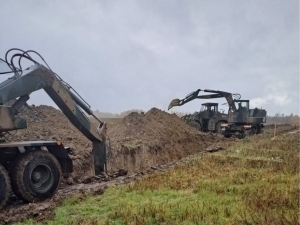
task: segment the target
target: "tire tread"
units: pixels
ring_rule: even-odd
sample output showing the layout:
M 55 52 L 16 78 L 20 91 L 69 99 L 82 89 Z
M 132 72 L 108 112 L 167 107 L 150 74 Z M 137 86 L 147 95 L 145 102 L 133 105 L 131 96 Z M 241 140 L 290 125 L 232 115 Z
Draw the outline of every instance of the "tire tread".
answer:
M 23 174 L 24 166 L 30 161 L 34 158 L 35 159 L 47 157 L 51 159 L 52 160 L 59 171 L 59 175 L 60 175 L 58 184 L 53 194 L 55 194 L 58 190 L 61 178 L 61 174 L 62 174 L 60 165 L 58 161 L 53 155 L 46 151 L 42 150 L 36 150 L 32 151 L 29 151 L 22 154 L 16 159 L 14 166 L 14 168 L 11 174 L 11 183 L 12 189 L 16 196 L 25 201 L 26 202 L 35 202 L 43 200 L 49 197 L 36 197 L 29 193 L 23 181 Z
M 10 196 L 12 191 L 11 188 L 11 183 L 9 175 L 5 168 L 0 164 L 0 175 L 2 174 L 4 176 L 4 180 L 5 180 L 7 187 L 6 185 L 6 189 L 4 193 L 4 199 L 1 203 L 0 201 L 0 210 L 5 206 Z

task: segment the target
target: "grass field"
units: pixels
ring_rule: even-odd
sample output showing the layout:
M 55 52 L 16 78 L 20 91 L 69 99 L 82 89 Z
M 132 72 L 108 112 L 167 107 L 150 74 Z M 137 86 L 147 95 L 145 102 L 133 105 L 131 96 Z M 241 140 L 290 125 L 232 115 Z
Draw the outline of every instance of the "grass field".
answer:
M 153 174 L 127 186 L 109 188 L 102 196 L 92 196 L 82 199 L 75 197 L 66 201 L 61 207 L 57 208 L 55 217 L 53 221 L 49 221 L 45 224 L 175 224 L 299 224 L 298 218 L 299 206 L 299 136 L 287 136 L 278 137 L 274 140 L 268 137 L 253 137 L 248 140 L 242 140 L 232 145 L 228 150 L 218 153 L 204 155 L 193 159 L 187 163 L 178 166 L 168 171 Z M 34 221 L 28 221 L 24 224 L 34 224 Z

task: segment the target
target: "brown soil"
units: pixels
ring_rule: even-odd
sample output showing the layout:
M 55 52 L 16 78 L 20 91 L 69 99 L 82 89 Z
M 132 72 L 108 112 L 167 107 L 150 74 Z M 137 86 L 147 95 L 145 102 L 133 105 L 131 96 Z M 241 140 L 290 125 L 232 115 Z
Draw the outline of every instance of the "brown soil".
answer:
M 170 114 L 161 110 L 156 108 L 153 108 L 146 113 L 141 113 L 141 114 L 134 112 L 123 118 L 123 120 L 118 124 L 111 127 L 108 131 L 109 138 L 110 136 L 112 157 L 109 162 L 109 170 L 116 170 L 120 168 L 126 169 L 129 173 L 141 171 L 153 165 L 157 165 L 164 164 L 201 151 L 213 143 L 228 141 L 230 140 L 216 134 L 202 133 L 191 127 L 184 122 L 175 114 Z
M 111 155 L 108 165 L 109 171 L 115 171 L 119 169 L 125 169 L 130 173 L 144 170 L 152 166 L 166 163 L 183 157 L 201 151 L 213 143 L 226 142 L 231 141 L 219 135 L 206 133 L 202 133 L 184 123 L 177 115 L 168 113 L 156 108 L 153 108 L 146 113 L 138 113 L 134 112 L 123 118 L 119 124 L 108 124 L 108 144 L 110 145 Z M 12 136 L 8 135 L 6 137 L 7 141 L 46 140 L 61 140 L 67 146 L 71 147 L 73 154 L 69 156 L 73 159 L 74 171 L 72 175 L 75 181 L 85 179 L 92 175 L 92 170 L 91 166 L 93 163 L 91 157 L 91 142 L 80 132 L 73 126 L 62 112 L 52 107 L 41 105 L 43 106 L 30 106 L 31 110 L 27 108 L 23 109 L 19 116 L 26 119 L 28 124 L 28 129 L 11 132 Z M 291 125 L 278 125 L 278 132 L 281 132 L 292 129 Z M 267 133 L 272 133 L 273 125 L 269 125 L 265 128 Z
M 153 108 L 146 113 L 138 113 L 134 112 L 125 117 L 119 124 L 112 125 L 108 125 L 108 143 L 111 147 L 111 157 L 108 164 L 109 171 L 114 171 L 120 169 L 128 170 L 129 173 L 146 169 L 153 165 L 162 164 L 175 160 L 202 150 L 212 143 L 222 141 L 229 141 L 218 135 L 214 135 L 200 132 L 184 123 L 177 115 L 165 112 L 156 108 Z M 61 111 L 52 107 L 41 105 L 43 106 L 31 106 L 31 110 L 27 108 L 23 109 L 19 116 L 26 119 L 29 128 L 12 132 L 12 136 L 6 135 L 7 141 L 46 140 L 61 140 L 64 144 L 72 149 L 72 153 L 71 158 L 73 159 L 74 169 L 72 176 L 75 181 L 85 179 L 92 175 L 91 143 L 88 139 L 77 130 L 69 121 Z

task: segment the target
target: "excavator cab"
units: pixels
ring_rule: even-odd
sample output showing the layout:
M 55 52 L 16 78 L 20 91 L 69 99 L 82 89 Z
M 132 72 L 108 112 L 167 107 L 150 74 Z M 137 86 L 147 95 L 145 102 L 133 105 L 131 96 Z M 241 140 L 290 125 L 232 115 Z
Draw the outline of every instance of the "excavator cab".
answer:
M 232 112 L 229 113 L 229 121 L 233 123 L 265 123 L 266 119 L 266 110 L 262 109 L 256 109 L 258 108 L 252 109 L 250 109 L 250 101 L 248 100 L 235 100 L 234 103 L 237 104 L 237 108 L 236 111 Z
M 233 102 L 237 103 L 237 111 L 241 112 L 244 111 L 248 111 L 249 109 L 249 100 L 236 100 Z
M 211 117 L 215 115 L 216 115 L 216 114 L 218 111 L 218 103 L 205 103 L 201 104 L 201 106 L 200 113 L 207 114 L 207 117 Z

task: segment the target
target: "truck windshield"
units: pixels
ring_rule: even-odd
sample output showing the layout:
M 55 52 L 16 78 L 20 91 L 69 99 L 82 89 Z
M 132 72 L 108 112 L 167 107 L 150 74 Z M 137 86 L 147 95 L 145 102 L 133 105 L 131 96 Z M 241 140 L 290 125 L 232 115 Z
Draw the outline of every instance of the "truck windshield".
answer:
M 237 102 L 237 108 L 240 109 L 244 109 L 248 110 L 249 108 L 249 102 Z

